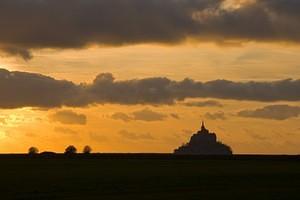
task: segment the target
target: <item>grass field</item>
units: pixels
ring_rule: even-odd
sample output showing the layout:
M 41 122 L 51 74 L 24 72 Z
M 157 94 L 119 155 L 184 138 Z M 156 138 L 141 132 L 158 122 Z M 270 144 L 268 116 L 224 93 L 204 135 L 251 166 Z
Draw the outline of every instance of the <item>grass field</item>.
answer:
M 1 199 L 36 200 L 61 199 L 76 200 L 103 199 L 107 200 L 112 199 L 166 199 L 202 199 L 206 200 L 215 199 L 285 199 L 289 200 L 300 199 L 300 162 L 299 157 L 249 157 L 245 156 L 227 157 L 175 156 L 167 155 L 105 155 L 65 157 L 60 155 L 47 158 L 43 157 L 30 157 L 23 155 L 1 155 L 0 159 L 1 179 Z

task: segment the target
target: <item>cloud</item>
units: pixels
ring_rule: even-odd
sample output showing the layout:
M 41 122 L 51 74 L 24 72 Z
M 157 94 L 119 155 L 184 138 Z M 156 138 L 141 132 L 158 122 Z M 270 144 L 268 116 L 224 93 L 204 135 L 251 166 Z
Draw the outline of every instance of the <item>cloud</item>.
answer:
M 132 113 L 133 117 L 134 120 L 147 121 L 147 122 L 158 121 L 164 120 L 167 116 L 167 115 L 156 112 L 151 110 L 147 108 L 139 111 L 136 111 Z
M 23 72 L 10 72 L 4 69 L 0 69 L 0 92 L 1 90 L 0 107 L 3 108 L 9 108 L 32 107 L 56 107 L 61 106 L 65 104 L 71 104 L 73 97 L 75 104 L 80 104 L 80 102 L 76 102 L 79 97 L 80 100 L 80 87 L 76 85 L 69 81 L 60 80 L 56 80 L 50 77 L 45 76 L 38 74 L 29 73 Z
M 300 107 L 296 106 L 282 105 L 271 105 L 260 108 L 253 110 L 244 110 L 239 112 L 238 115 L 238 116 L 242 117 L 257 118 L 268 119 L 279 120 L 283 120 L 295 117 L 298 117 L 300 114 Z
M 128 122 L 134 120 L 144 121 L 148 122 L 159 121 L 164 120 L 167 116 L 167 115 L 157 112 L 150 110 L 152 109 L 147 108 L 145 109 L 139 110 L 128 114 L 120 112 L 115 113 L 110 117 L 113 119 L 117 120 L 121 120 L 125 122 Z
M 119 135 L 126 139 L 133 140 L 154 140 L 155 138 L 149 133 L 137 133 L 129 132 L 126 130 L 122 130 L 118 132 Z
M 179 115 L 175 113 L 171 113 L 170 116 L 175 119 L 180 119 L 180 116 Z
M 2 51 L 4 51 L 7 55 L 16 56 L 20 57 L 27 61 L 28 60 L 32 59 L 33 57 L 33 56 L 29 50 L 27 49 L 16 47 L 2 47 Z
M 205 118 L 212 120 L 225 120 L 226 118 L 225 113 L 220 111 L 219 112 L 211 113 L 209 113 L 209 112 L 204 115 Z
M 21 0 L 0 0 L 0 22 L 1 26 L 0 41 L 0 49 L 8 51 L 12 48 L 26 49 L 47 48 L 83 48 L 92 44 L 107 45 L 122 45 L 142 43 L 159 43 L 174 44 L 179 43 L 189 38 L 193 38 L 200 41 L 211 41 L 222 44 L 237 43 L 233 40 L 250 41 L 283 41 L 299 43 L 300 39 L 299 11 L 300 5 L 299 0 L 278 0 L 240 1 L 234 4 L 229 0 L 170 0 L 166 1 L 156 0 L 116 0 L 112 1 L 106 0 L 75 0 L 71 2 L 67 0 L 54 1 L 50 0 L 29 0 L 25 3 Z M 28 59 L 25 53 L 14 53 Z
M 223 106 L 220 102 L 213 100 L 209 100 L 205 101 L 192 101 L 184 103 L 183 104 L 183 105 L 191 107 L 223 107 Z
M 86 116 L 82 114 L 78 114 L 72 111 L 66 110 L 62 110 L 64 111 L 59 111 L 49 116 L 52 121 L 63 123 L 61 124 L 72 124 L 85 125 L 87 122 L 87 118 Z
M 121 120 L 125 122 L 128 122 L 132 120 L 132 117 L 126 114 L 121 112 L 116 112 L 118 113 L 114 113 L 111 117 L 113 119 L 117 120 Z
M 300 101 L 300 93 L 294 91 L 300 91 L 300 80 L 294 80 L 290 79 L 265 82 L 257 82 L 253 81 L 245 82 L 235 82 L 227 80 L 217 80 L 205 82 L 197 81 L 187 78 L 181 81 L 176 81 L 163 77 L 158 77 L 139 79 L 123 80 L 119 81 L 114 79 L 113 75 L 109 73 L 99 74 L 92 83 L 80 84 L 75 84 L 72 82 L 64 80 L 57 80 L 53 78 L 39 74 L 23 72 L 11 72 L 0 68 L 0 90 L 1 94 L 0 103 L 0 108 L 44 107 L 49 108 L 66 106 L 79 107 L 95 104 L 101 104 L 110 103 L 115 104 L 134 105 L 138 104 L 143 105 L 154 105 L 173 104 L 179 101 L 183 101 L 188 98 L 210 98 L 240 100 L 246 100 L 267 102 L 280 101 Z M 133 118 L 140 118 L 139 115 L 156 115 L 147 110 L 142 113 L 133 113 Z M 154 117 L 163 118 L 160 114 Z
M 289 79 L 269 82 L 257 82 L 253 81 L 247 82 L 236 82 L 225 80 L 217 80 L 206 82 L 195 81 L 187 78 L 181 81 L 174 81 L 164 77 L 155 77 L 151 78 L 116 81 L 111 74 L 101 74 L 96 77 L 93 83 L 86 88 L 93 100 L 99 103 L 103 102 L 104 103 L 139 104 L 172 104 L 176 101 L 181 101 L 187 98 L 194 98 L 201 97 L 225 99 L 245 100 L 266 101 L 277 101 L 281 100 L 294 101 L 300 100 L 300 94 L 295 92 L 300 89 L 300 80 L 293 80 Z

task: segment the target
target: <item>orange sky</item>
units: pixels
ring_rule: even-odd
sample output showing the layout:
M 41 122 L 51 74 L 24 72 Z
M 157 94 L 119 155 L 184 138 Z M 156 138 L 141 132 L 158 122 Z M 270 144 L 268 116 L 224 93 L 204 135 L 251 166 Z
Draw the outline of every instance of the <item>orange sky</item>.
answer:
M 240 110 L 261 108 L 265 106 L 282 104 L 295 106 L 299 106 L 299 102 L 273 102 L 267 103 L 251 101 L 243 101 L 215 99 L 224 106 L 198 107 L 188 107 L 179 102 L 177 105 L 164 106 L 136 105 L 132 106 L 108 104 L 102 105 L 92 105 L 88 107 L 78 108 L 65 107 L 46 110 L 33 108 L 13 109 L 1 110 L 0 115 L 1 123 L 0 152 L 25 152 L 29 146 L 35 145 L 41 150 L 63 151 L 66 145 L 73 144 L 81 148 L 86 144 L 91 145 L 95 151 L 104 152 L 171 152 L 174 148 L 183 143 L 199 128 L 201 119 L 205 120 L 209 129 L 217 133 L 219 139 L 232 147 L 235 153 L 285 153 L 294 154 L 299 152 L 300 131 L 299 122 L 299 117 L 292 117 L 283 120 L 241 117 L 236 115 Z M 297 54 L 298 46 L 289 46 L 254 44 L 247 44 L 243 47 L 222 47 L 209 44 L 205 45 L 189 45 L 170 47 L 141 45 L 117 48 L 96 48 L 77 51 L 70 50 L 62 51 L 51 51 L 47 50 L 34 52 L 36 57 L 26 62 L 17 58 L 2 58 L 3 65 L 6 69 L 23 71 L 36 72 L 62 79 L 71 80 L 75 82 L 90 82 L 95 78 L 95 74 L 103 72 L 111 72 L 119 79 L 126 79 L 163 76 L 178 80 L 188 77 L 197 80 L 205 81 L 221 78 L 231 80 L 278 80 L 290 77 L 296 79 L 299 75 L 297 68 L 300 64 Z M 142 110 L 147 109 L 167 116 L 164 118 L 151 121 L 133 119 L 126 122 L 121 119 L 113 119 L 113 114 L 121 112 L 128 114 Z M 66 110 L 86 116 L 86 124 L 69 124 L 51 120 L 51 114 Z M 214 118 L 206 114 L 224 113 Z M 200 98 L 186 101 L 208 101 Z M 178 115 L 178 119 L 170 116 L 172 114 Z M 146 136 L 151 134 L 151 138 Z M 133 135 L 137 137 L 129 137 Z
M 199 129 L 201 120 L 205 120 L 208 129 L 216 133 L 219 140 L 231 146 L 234 153 L 300 154 L 300 104 L 298 100 L 282 101 L 283 100 L 260 101 L 218 98 L 211 97 L 188 98 L 171 105 L 160 104 L 156 105 L 144 104 L 122 105 L 109 102 L 102 104 L 92 104 L 74 107 L 68 106 L 44 108 L 39 107 L 23 106 L 14 109 L 0 108 L 0 153 L 11 153 L 26 152 L 30 146 L 36 146 L 42 151 L 52 151 L 63 152 L 66 146 L 72 144 L 80 149 L 85 145 L 90 145 L 95 152 L 171 152 L 178 146 L 188 141 L 189 137 Z M 231 36 L 228 32 L 216 33 L 214 29 L 208 31 L 211 35 L 202 35 L 177 40 L 178 35 L 174 36 L 174 42 L 157 41 L 143 42 L 139 41 L 124 45 L 115 45 L 92 42 L 87 45 L 55 47 L 48 46 L 40 47 L 45 44 L 34 44 L 28 47 L 32 55 L 32 59 L 24 59 L 7 47 L 6 36 L 0 35 L 0 68 L 12 71 L 31 72 L 49 76 L 59 80 L 63 79 L 77 83 L 92 83 L 97 75 L 105 72 L 112 73 L 117 80 L 125 80 L 140 79 L 152 77 L 166 77 L 172 80 L 180 81 L 187 78 L 203 82 L 221 79 L 244 82 L 251 81 L 267 82 L 286 79 L 298 80 L 300 76 L 300 47 L 297 39 L 279 30 L 285 18 L 277 24 L 278 35 L 282 38 L 276 38 L 276 34 L 266 39 L 262 36 L 252 36 L 244 35 L 243 31 L 235 33 Z M 227 1 L 217 8 L 227 12 L 237 12 L 256 4 L 256 1 Z M 193 17 L 200 21 L 220 16 L 219 12 L 206 9 L 198 13 L 193 13 Z M 12 43 L 13 47 L 24 47 L 24 44 Z M 273 25 L 277 23 L 277 18 L 272 15 Z M 277 12 L 275 6 L 270 8 L 274 9 L 273 14 Z M 193 106 L 189 106 L 188 102 L 192 102 Z M 296 89 L 294 93 L 300 93 Z M 17 93 L 21 91 L 10 91 Z M 258 5 L 262 7 L 267 5 Z

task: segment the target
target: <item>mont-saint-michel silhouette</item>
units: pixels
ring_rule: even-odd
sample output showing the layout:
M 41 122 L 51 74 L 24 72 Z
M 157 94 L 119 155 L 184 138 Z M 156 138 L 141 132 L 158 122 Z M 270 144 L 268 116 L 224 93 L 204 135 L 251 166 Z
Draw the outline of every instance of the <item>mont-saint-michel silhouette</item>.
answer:
M 188 154 L 209 155 L 232 155 L 232 151 L 230 147 L 228 145 L 224 144 L 219 141 L 217 141 L 217 137 L 215 133 L 211 133 L 205 126 L 203 120 L 202 122 L 201 129 L 196 133 L 192 135 L 190 141 L 174 150 L 174 154 Z

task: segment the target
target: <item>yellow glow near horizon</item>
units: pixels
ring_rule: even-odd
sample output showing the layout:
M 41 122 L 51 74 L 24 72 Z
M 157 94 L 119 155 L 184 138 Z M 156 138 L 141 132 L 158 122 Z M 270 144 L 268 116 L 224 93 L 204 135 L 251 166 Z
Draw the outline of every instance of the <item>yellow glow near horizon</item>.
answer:
M 246 118 L 238 117 L 236 113 L 241 110 L 250 109 L 255 109 L 269 104 L 263 103 L 247 101 L 242 102 L 227 100 L 217 100 L 223 104 L 223 107 L 187 107 L 181 104 L 169 106 L 147 106 L 137 105 L 131 106 L 110 104 L 93 106 L 82 108 L 66 108 L 68 107 L 46 110 L 34 110 L 22 109 L 15 111 L 18 114 L 12 115 L 11 120 L 12 125 L 5 126 L 5 129 L 1 129 L 1 152 L 26 152 L 29 146 L 36 146 L 42 151 L 51 151 L 62 152 L 67 145 L 74 144 L 80 151 L 83 146 L 88 144 L 97 152 L 172 152 L 172 150 L 181 144 L 188 141 L 191 134 L 196 132 L 199 128 L 201 120 L 205 120 L 207 128 L 216 133 L 219 140 L 231 146 L 235 153 L 283 153 L 294 154 L 299 152 L 299 144 L 300 138 L 298 126 L 299 118 L 292 118 L 288 120 L 279 121 L 264 119 Z M 112 119 L 114 113 L 121 112 L 130 116 L 133 112 L 139 111 L 146 108 L 156 112 L 165 115 L 165 119 L 150 122 L 139 120 L 124 121 L 120 119 Z M 71 110 L 76 113 L 83 114 L 87 117 L 87 123 L 83 125 L 77 124 L 66 124 L 50 120 L 48 117 L 60 110 Z M 215 119 L 207 117 L 206 113 L 215 113 L 218 112 L 224 112 L 225 118 Z M 140 135 L 150 134 L 154 139 L 144 138 L 132 138 L 129 134 Z M 176 114 L 180 117 L 177 119 L 171 116 L 172 112 Z M 125 130 L 129 135 L 127 136 L 119 133 Z M 288 102 L 278 102 L 278 104 L 285 104 Z M 206 99 L 199 99 L 200 102 Z M 31 119 L 37 119 L 35 122 Z M 295 103 L 293 105 L 299 105 Z
M 6 137 L 6 133 L 0 129 L 0 140 L 5 138 Z
M 217 133 L 218 139 L 232 147 L 235 153 L 287 153 L 294 154 L 299 152 L 300 139 L 299 116 L 281 121 L 269 119 L 242 118 L 236 115 L 239 111 L 247 109 L 255 109 L 272 104 L 285 104 L 299 106 L 299 102 L 260 102 L 236 101 L 215 99 L 225 105 L 221 107 L 187 107 L 181 104 L 160 106 L 140 105 L 115 105 L 111 104 L 97 105 L 79 108 L 61 108 L 43 109 L 29 108 L 0 110 L 0 118 L 5 117 L 5 123 L 0 123 L 0 152 L 26 152 L 29 146 L 36 146 L 42 151 L 52 151 L 63 152 L 65 147 L 70 144 L 76 145 L 80 149 L 88 143 L 97 152 L 170 152 L 179 145 L 187 141 L 192 133 L 198 130 L 201 119 L 206 119 L 207 128 Z M 113 73 L 117 80 L 124 80 L 149 77 L 167 77 L 174 80 L 181 80 L 186 77 L 201 81 L 206 81 L 218 79 L 227 79 L 237 81 L 260 80 L 275 80 L 289 78 L 300 78 L 300 52 L 300 46 L 295 45 L 273 44 L 241 43 L 239 47 L 234 45 L 205 43 L 197 44 L 191 40 L 184 44 L 174 46 L 160 45 L 136 45 L 120 47 L 93 47 L 88 49 L 74 50 L 33 50 L 34 58 L 26 62 L 20 59 L 7 58 L 0 61 L 7 69 L 39 73 L 59 79 L 64 79 L 76 82 L 91 82 L 97 74 L 105 72 Z M 139 120 L 122 121 L 110 117 L 118 111 L 129 115 L 146 108 L 167 116 L 162 120 L 150 122 Z M 87 118 L 87 123 L 83 125 L 75 124 L 65 124 L 49 120 L 49 116 L 60 110 L 71 110 L 79 114 L 84 114 Z M 212 113 L 223 112 L 225 117 L 214 119 L 208 117 L 207 113 Z M 144 135 L 151 134 L 154 139 L 140 137 L 132 138 L 130 135 Z M 179 115 L 178 119 L 171 117 L 171 113 Z M 124 136 L 124 130 L 129 132 L 129 137 Z M 197 101 L 203 101 L 208 99 L 193 99 Z
M 170 152 L 179 145 L 188 141 L 191 135 L 198 130 L 201 120 L 206 120 L 207 128 L 217 134 L 219 140 L 231 146 L 235 153 L 285 153 L 296 154 L 300 152 L 300 102 L 297 98 L 298 81 L 279 82 L 284 86 L 277 90 L 277 85 L 270 81 L 291 79 L 300 81 L 300 42 L 297 9 L 291 9 L 294 3 L 282 7 L 285 3 L 281 1 L 274 4 L 256 0 L 220 0 L 215 2 L 197 3 L 193 2 L 164 4 L 134 4 L 118 5 L 109 12 L 98 15 L 94 13 L 81 17 L 81 13 L 88 13 L 91 4 L 83 6 L 82 10 L 77 8 L 81 3 L 76 3 L 76 16 L 81 18 L 80 22 L 63 11 L 59 4 L 51 4 L 54 13 L 62 14 L 63 21 L 59 25 L 66 24 L 64 34 L 52 33 L 55 23 L 49 22 L 47 11 L 45 16 L 41 11 L 44 7 L 37 6 L 30 10 L 32 6 L 23 9 L 25 13 L 32 11 L 42 17 L 32 20 L 30 14 L 25 15 L 14 13 L 14 7 L 6 7 L 13 10 L 4 13 L 10 20 L 0 19 L 8 22 L 1 35 L 0 54 L 0 67 L 12 71 L 28 72 L 7 76 L 7 72 L 1 71 L 0 92 L 0 152 L 26 152 L 29 146 L 37 146 L 40 151 L 52 151 L 63 152 L 67 145 L 75 145 L 79 150 L 85 145 L 90 145 L 97 152 Z M 182 100 L 182 87 L 178 91 L 172 87 L 165 89 L 161 76 L 177 82 L 187 78 L 201 83 L 216 80 L 228 80 L 233 82 L 227 94 L 215 93 L 209 95 L 221 98 L 193 98 Z M 125 81 L 117 85 L 118 90 L 110 89 L 110 85 L 100 81 L 89 87 L 98 75 L 104 73 L 111 73 L 117 81 Z M 176 97 L 180 100 L 174 104 L 164 105 L 135 104 L 151 99 L 155 102 L 166 101 Z M 198 96 L 197 92 L 210 93 L 209 89 L 197 90 L 198 85 L 194 87 L 191 83 L 192 89 L 188 96 Z M 222 81 L 211 83 L 214 92 L 223 89 Z M 136 8 L 140 8 L 148 15 L 136 20 Z M 138 112 L 149 116 L 150 109 L 154 119 L 136 117 L 134 113 Z M 146 98 L 136 102 L 134 96 L 141 93 L 146 94 Z M 116 18 L 112 13 L 122 7 L 126 8 Z M 21 108 L 29 105 L 43 105 L 48 108 Z M 100 19 L 103 15 L 112 21 L 110 25 Z M 106 4 L 97 4 L 92 10 L 105 8 Z M 84 105 L 87 102 L 104 102 L 111 102 L 103 104 Z M 153 77 L 149 82 L 131 81 Z M 56 107 L 52 105 L 75 105 L 75 107 Z M 257 87 L 253 82 L 269 82 Z M 110 104 L 120 97 L 120 104 Z M 125 91 L 130 90 L 121 94 L 110 94 L 114 92 Z M 135 88 L 142 88 L 143 92 L 135 92 Z M 272 99 L 264 92 L 268 92 L 276 98 Z M 171 13 L 160 13 L 166 8 Z M 4 109 L 15 105 L 17 109 Z M 45 96 L 41 90 L 50 91 Z M 278 99 L 286 99 L 291 101 L 274 101 Z M 29 30 L 22 29 L 27 23 Z M 104 94 L 93 94 L 99 90 Z M 68 94 L 75 100 L 70 102 Z M 253 83 L 238 84 L 237 82 L 249 82 Z M 74 84 L 56 80 L 66 80 Z M 133 90 L 136 95 L 129 96 Z M 189 101 L 195 101 L 194 103 L 184 104 Z M 245 91 L 245 99 L 241 93 Z M 149 23 L 148 30 L 144 28 Z

